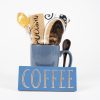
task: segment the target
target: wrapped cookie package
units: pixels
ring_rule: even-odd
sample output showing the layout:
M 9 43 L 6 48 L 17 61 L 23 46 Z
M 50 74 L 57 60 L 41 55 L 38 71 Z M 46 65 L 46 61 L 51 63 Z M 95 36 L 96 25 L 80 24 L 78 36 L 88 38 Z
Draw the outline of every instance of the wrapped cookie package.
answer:
M 69 23 L 70 20 L 66 17 L 67 16 L 62 14 L 58 15 L 58 16 L 53 13 L 51 14 L 43 14 L 41 13 L 32 15 L 28 17 L 23 13 L 18 13 L 17 19 L 18 23 L 26 29 L 29 34 L 31 38 L 32 44 L 46 44 L 55 45 L 59 45 L 61 41 L 62 37 L 62 36 L 64 33 L 68 23 Z

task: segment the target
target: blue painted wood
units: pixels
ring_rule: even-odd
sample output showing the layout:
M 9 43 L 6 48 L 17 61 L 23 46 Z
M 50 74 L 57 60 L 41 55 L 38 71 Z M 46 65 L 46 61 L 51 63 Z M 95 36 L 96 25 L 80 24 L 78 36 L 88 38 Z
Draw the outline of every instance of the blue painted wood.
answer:
M 56 91 L 69 92 L 73 92 L 77 90 L 76 77 L 76 67 L 65 67 L 67 68 L 59 67 L 43 67 L 39 66 L 41 67 L 25 66 L 19 66 L 19 70 L 18 89 L 20 91 Z

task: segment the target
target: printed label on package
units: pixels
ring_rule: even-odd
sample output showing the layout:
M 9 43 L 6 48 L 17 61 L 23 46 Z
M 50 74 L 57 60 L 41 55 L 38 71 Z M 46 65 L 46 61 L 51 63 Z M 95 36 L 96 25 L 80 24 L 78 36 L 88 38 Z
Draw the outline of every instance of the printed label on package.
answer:
M 59 67 L 41 67 L 25 66 L 20 66 L 19 69 L 19 77 L 18 90 L 21 91 L 53 91 L 68 92 L 73 92 L 77 90 L 76 77 L 76 68 L 74 67 L 65 67 L 67 68 Z

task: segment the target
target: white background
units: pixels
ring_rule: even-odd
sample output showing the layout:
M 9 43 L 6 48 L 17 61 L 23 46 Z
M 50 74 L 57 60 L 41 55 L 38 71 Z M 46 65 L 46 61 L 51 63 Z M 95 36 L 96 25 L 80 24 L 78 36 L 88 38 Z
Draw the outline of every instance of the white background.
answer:
M 86 99 L 95 100 L 100 100 L 100 47 L 100 0 L 23 0 L 1 0 L 0 3 L 0 100 L 34 100 L 32 99 L 41 100 L 39 99 L 48 100 L 54 100 L 52 99 L 59 100 L 65 99 L 72 100 L 88 100 Z M 21 27 L 19 25 L 16 20 L 16 17 L 18 12 L 23 12 L 28 15 L 44 12 L 42 13 L 62 13 L 67 15 L 71 20 L 71 21 L 68 26 L 66 32 L 64 33 L 62 41 L 66 38 L 70 39 L 72 43 L 70 51 L 72 52 L 74 60 L 73 61 L 73 66 L 77 66 L 77 75 L 78 91 L 73 93 L 59 92 L 20 92 L 17 90 L 18 80 L 18 66 L 21 65 L 30 65 L 30 39 L 28 35 L 25 30 Z M 63 65 L 62 64 L 62 59 L 60 59 L 60 63 L 59 66 Z M 60 45 L 62 46 L 62 42 Z

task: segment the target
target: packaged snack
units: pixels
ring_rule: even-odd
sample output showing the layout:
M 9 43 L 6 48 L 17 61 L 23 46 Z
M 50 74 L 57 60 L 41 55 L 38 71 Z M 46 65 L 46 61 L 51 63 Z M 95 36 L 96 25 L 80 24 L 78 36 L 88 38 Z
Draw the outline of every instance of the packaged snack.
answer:
M 44 23 L 44 15 L 42 14 L 36 14 L 31 16 L 30 17 L 30 30 L 32 38 L 32 43 L 35 44 L 43 44 L 44 42 L 44 32 L 45 28 Z
M 64 22 L 60 19 L 56 18 L 51 21 L 50 22 L 49 24 L 48 22 L 47 28 L 44 35 L 44 43 L 47 44 L 59 45 L 59 44 L 61 41 L 62 35 L 64 32 Z

